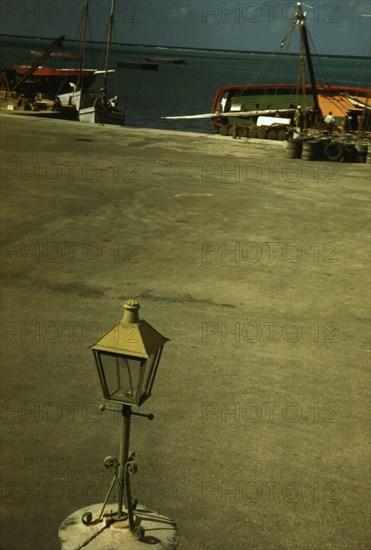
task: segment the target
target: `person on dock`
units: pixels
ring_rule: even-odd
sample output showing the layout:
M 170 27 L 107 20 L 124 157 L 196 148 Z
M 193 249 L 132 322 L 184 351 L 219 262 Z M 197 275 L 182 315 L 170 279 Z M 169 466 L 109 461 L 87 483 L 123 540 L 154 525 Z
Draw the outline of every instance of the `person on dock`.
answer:
M 94 101 L 95 105 L 97 103 L 101 105 L 105 108 L 107 109 L 108 97 L 105 88 L 100 88 L 99 93 L 95 95 L 95 99 Z
M 350 113 L 350 111 L 347 111 L 344 121 L 342 125 L 343 131 L 343 133 L 348 133 L 352 132 L 353 128 L 353 124 L 352 117 Z
M 335 119 L 333 116 L 332 111 L 330 111 L 328 115 L 325 117 L 324 121 L 326 125 L 326 130 L 331 134 L 333 130 L 335 123 Z
M 299 129 L 299 131 L 302 131 L 304 126 L 304 115 L 300 105 L 298 105 L 295 112 L 294 117 L 294 124 L 297 129 Z

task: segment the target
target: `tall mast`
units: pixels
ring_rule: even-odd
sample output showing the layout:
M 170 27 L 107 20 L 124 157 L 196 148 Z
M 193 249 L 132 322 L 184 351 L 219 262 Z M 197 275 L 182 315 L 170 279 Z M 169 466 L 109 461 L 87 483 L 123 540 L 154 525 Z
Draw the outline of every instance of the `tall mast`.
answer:
M 111 44 L 112 36 L 114 21 L 114 16 L 115 0 L 112 0 L 111 6 L 111 10 L 109 22 L 109 30 L 108 35 L 106 52 L 105 65 L 104 83 L 103 88 L 104 88 L 104 92 L 107 93 L 107 77 L 108 73 L 109 59 Z
M 317 90 L 312 61 L 311 54 L 309 46 L 307 30 L 305 24 L 305 16 L 303 12 L 301 2 L 297 2 L 297 8 L 296 21 L 298 25 L 300 25 L 301 38 L 304 48 L 307 60 L 313 96 L 315 110 L 319 113 L 321 113 L 318 101 Z
M 86 30 L 87 26 L 88 16 L 89 1 L 85 0 L 84 8 L 83 13 L 83 22 L 81 40 L 80 55 L 79 76 L 79 80 L 77 84 L 76 89 L 82 89 L 83 85 L 83 79 L 82 74 L 84 63 L 85 48 L 86 36 Z

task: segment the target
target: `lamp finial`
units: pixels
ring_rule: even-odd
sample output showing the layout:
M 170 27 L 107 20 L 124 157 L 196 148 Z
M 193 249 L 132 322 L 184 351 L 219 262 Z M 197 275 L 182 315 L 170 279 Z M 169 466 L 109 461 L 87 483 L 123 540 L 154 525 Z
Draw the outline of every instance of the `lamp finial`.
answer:
M 137 301 L 133 299 L 128 299 L 124 304 L 124 315 L 122 319 L 123 324 L 124 323 L 138 323 L 139 321 L 139 310 L 141 306 L 140 305 Z

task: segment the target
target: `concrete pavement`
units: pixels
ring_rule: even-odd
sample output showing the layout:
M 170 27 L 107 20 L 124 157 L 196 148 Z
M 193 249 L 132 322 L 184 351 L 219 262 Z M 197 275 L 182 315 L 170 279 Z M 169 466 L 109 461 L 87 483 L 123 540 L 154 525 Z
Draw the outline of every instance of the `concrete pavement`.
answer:
M 1 463 L 2 485 L 0 550 L 58 550 L 58 526 L 72 511 L 103 500 L 111 478 L 102 465 L 104 456 L 118 453 L 120 419 L 110 412 L 99 413 L 101 393 L 89 346 L 122 317 L 122 303 L 132 297 L 142 303 L 141 316 L 171 340 L 166 346 L 151 399 L 142 408 L 155 414 L 155 420 L 135 419 L 132 432 L 132 447 L 137 453 L 139 469 L 133 489 L 139 502 L 173 519 L 178 525 L 183 550 L 343 550 L 368 548 L 367 508 L 368 437 L 369 293 L 369 165 L 319 163 L 286 160 L 283 143 L 250 142 L 218 136 L 89 125 L 1 115 L 2 152 L 2 270 Z

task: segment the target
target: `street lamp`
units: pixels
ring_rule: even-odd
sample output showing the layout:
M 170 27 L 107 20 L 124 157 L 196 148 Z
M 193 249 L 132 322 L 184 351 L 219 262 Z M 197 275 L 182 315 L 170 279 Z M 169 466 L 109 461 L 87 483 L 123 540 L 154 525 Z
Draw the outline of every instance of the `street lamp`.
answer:
M 121 321 L 105 334 L 95 345 L 90 347 L 93 351 L 103 392 L 105 399 L 125 405 L 139 407 L 150 396 L 164 344 L 169 340 L 163 336 L 145 321 L 139 319 L 139 303 L 134 300 L 128 300 L 124 305 L 124 315 Z
M 105 467 L 115 467 L 115 473 L 98 518 L 93 520 L 91 512 L 85 512 L 81 518 L 85 525 L 97 524 L 104 519 L 107 524 L 128 520 L 130 531 L 138 541 L 145 535 L 143 527 L 135 524 L 134 512 L 137 502 L 132 500 L 130 485 L 130 476 L 137 471 L 134 452 L 129 455 L 130 423 L 132 415 L 143 416 L 151 420 L 154 416 L 132 411 L 132 407 L 138 408 L 147 400 L 151 393 L 163 348 L 168 339 L 163 336 L 144 320 L 139 319 L 139 303 L 134 300 L 128 300 L 124 305 L 124 315 L 121 321 L 112 328 L 95 344 L 91 348 L 93 352 L 104 397 L 106 402 L 101 406 L 101 410 L 118 410 L 111 407 L 111 403 L 121 405 L 122 425 L 119 460 L 111 456 L 104 459 Z M 118 484 L 118 511 L 108 514 L 103 514 L 116 480 Z M 122 509 L 125 501 L 126 510 Z

